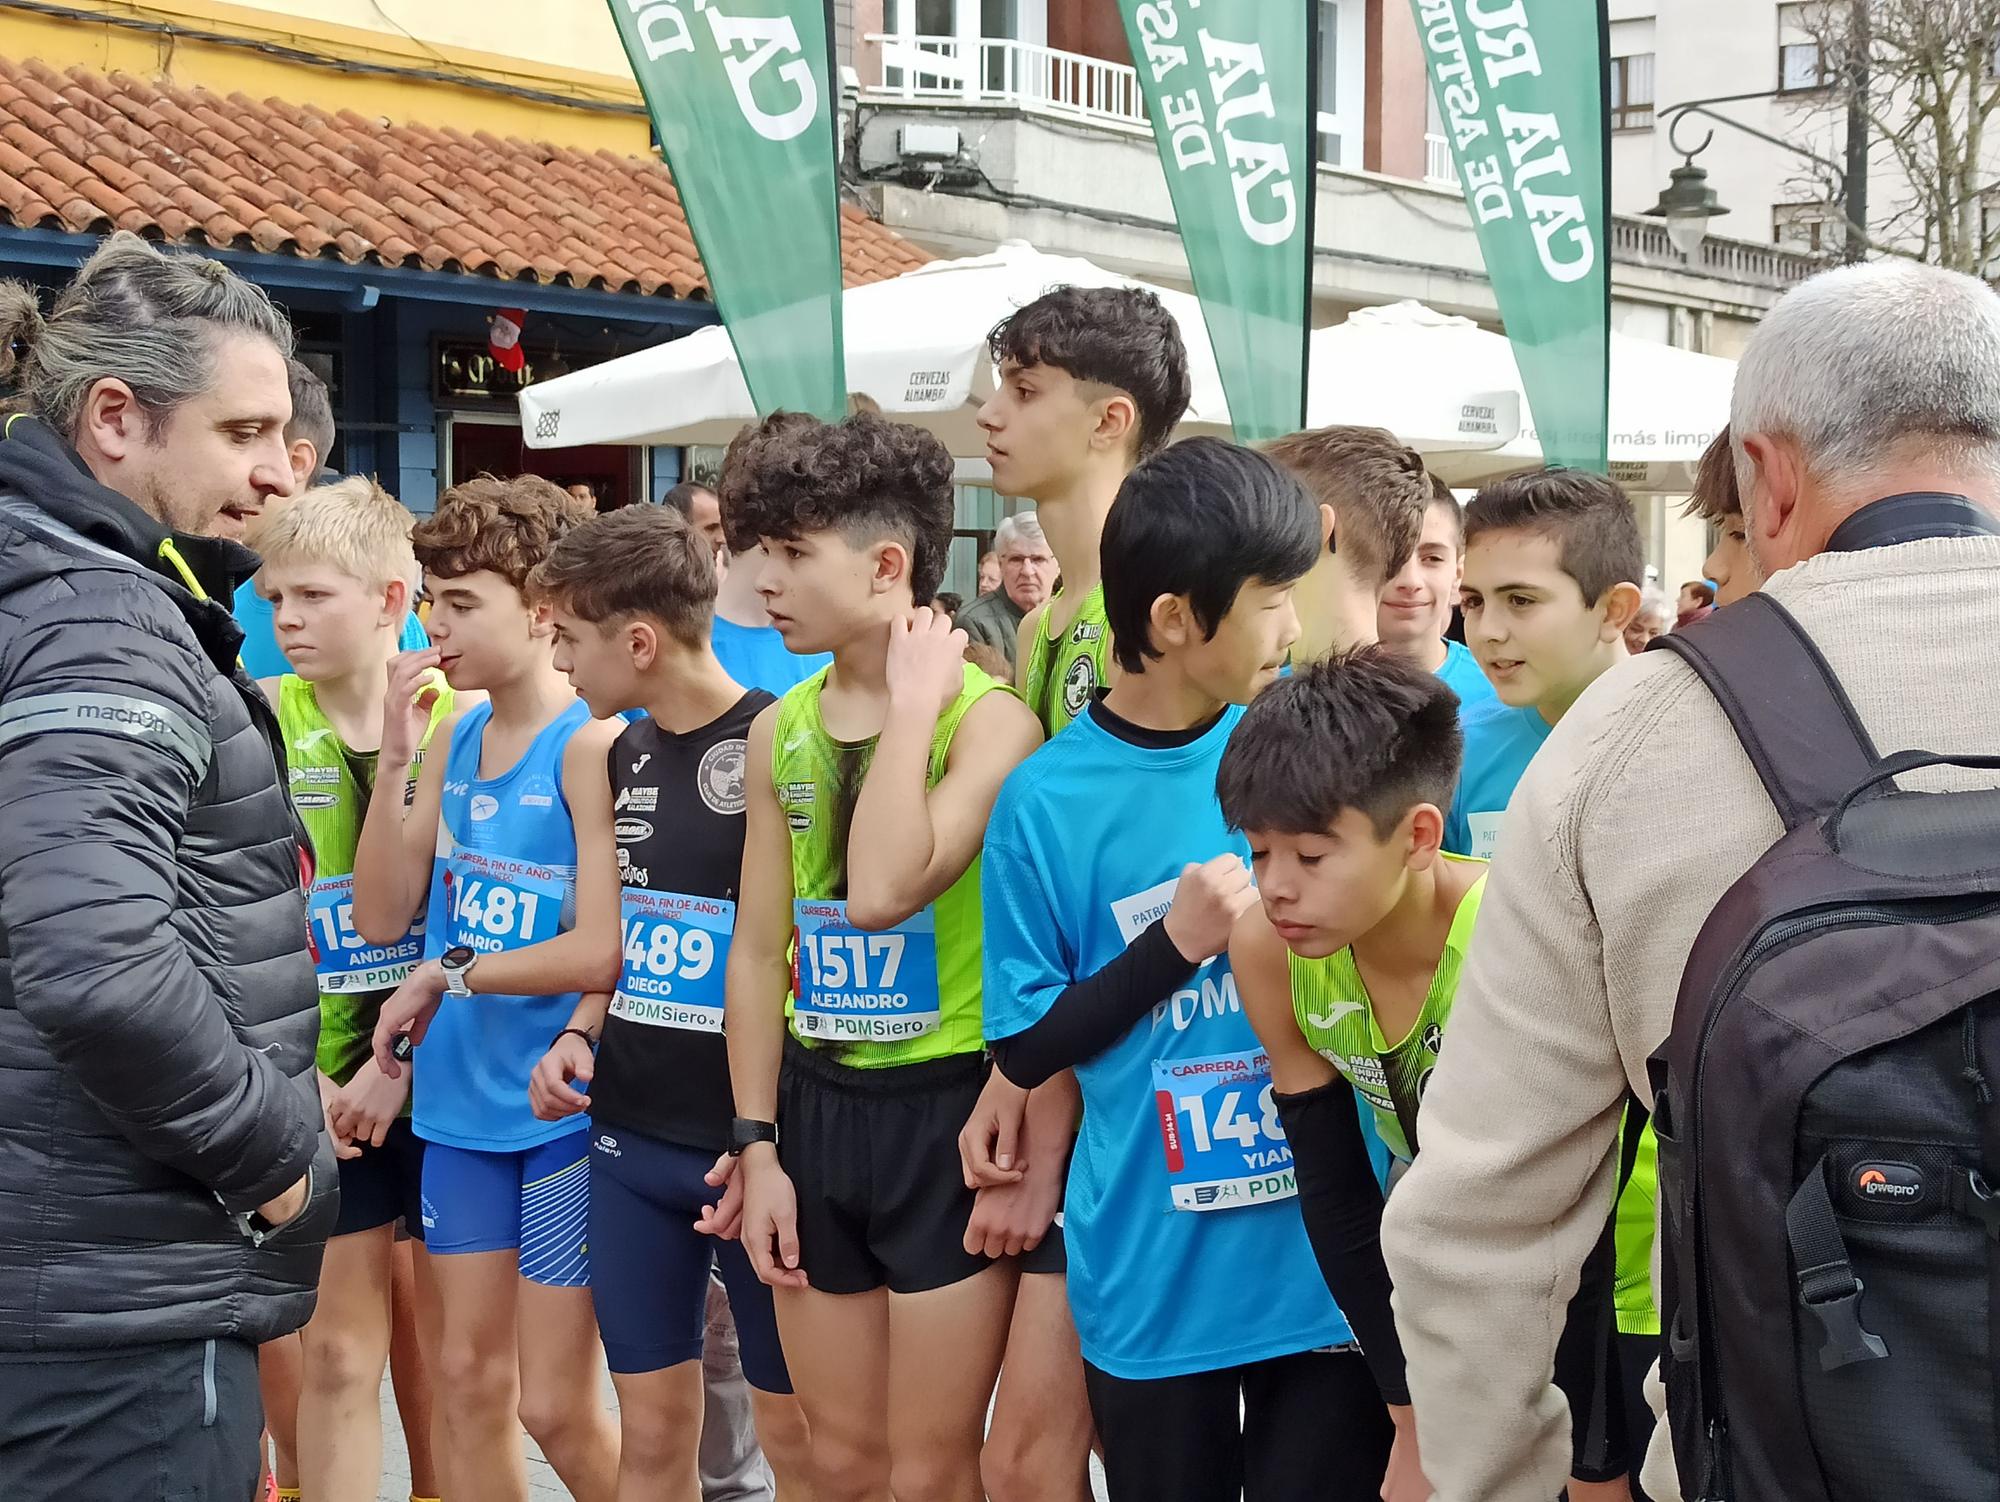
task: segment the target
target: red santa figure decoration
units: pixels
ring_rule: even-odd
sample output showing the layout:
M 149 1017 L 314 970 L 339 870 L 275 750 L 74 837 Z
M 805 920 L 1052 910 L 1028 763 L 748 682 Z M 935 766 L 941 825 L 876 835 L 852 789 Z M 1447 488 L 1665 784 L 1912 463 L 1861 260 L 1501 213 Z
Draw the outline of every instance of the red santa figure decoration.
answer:
M 503 307 L 489 317 L 489 350 L 494 361 L 507 372 L 517 374 L 523 369 L 525 358 L 520 342 L 525 321 L 525 310 Z

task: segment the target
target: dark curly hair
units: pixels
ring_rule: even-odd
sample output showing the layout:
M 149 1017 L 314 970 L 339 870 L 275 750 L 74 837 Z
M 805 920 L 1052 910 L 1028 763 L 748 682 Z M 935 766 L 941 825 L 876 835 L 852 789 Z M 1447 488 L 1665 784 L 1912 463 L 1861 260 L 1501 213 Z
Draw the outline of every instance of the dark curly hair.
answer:
M 728 447 L 717 490 L 730 548 L 741 552 L 765 539 L 792 539 L 835 530 L 857 549 L 891 538 L 910 551 L 913 601 L 929 604 L 944 576 L 954 523 L 953 461 L 941 442 L 928 432 L 869 412 L 857 413 L 834 425 L 803 414 L 779 412 L 738 434 Z
M 525 590 L 530 573 L 548 557 L 563 536 L 595 513 L 588 505 L 545 478 L 530 474 L 503 480 L 486 473 L 451 487 L 440 497 L 434 514 L 419 521 L 412 529 L 411 540 L 418 561 L 427 574 L 450 579 L 485 570 L 505 576 L 517 590 Z
M 989 335 L 990 354 L 997 364 L 1011 359 L 1024 366 L 1042 365 L 1064 371 L 1074 379 L 1112 388 L 1131 397 L 1137 410 L 1135 462 L 1146 460 L 1166 445 L 1192 399 L 1187 356 L 1177 321 L 1153 292 L 1137 288 L 1061 286 L 1026 305 L 996 326 Z
M 1448 810 L 1455 790 L 1463 749 L 1457 696 L 1436 674 L 1377 644 L 1304 665 L 1263 690 L 1233 732 L 1218 769 L 1216 794 L 1231 829 L 1300 835 L 1330 832 L 1345 808 L 1366 814 L 1378 839 L 1387 839 L 1410 809 L 1422 803 Z

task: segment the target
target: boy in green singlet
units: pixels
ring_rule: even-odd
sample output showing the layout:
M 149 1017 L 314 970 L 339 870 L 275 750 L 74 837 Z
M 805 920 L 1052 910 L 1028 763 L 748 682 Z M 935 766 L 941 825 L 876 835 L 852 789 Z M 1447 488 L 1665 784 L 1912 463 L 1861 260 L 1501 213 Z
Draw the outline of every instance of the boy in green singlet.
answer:
M 977 1498 L 982 1432 L 1012 1303 L 1016 1268 L 967 1247 L 975 1195 L 962 1179 L 956 1138 L 984 1081 L 978 852 L 1002 780 L 1042 739 L 1035 719 L 1012 693 L 963 661 L 965 637 L 931 609 L 953 531 L 952 460 L 933 436 L 864 412 L 834 426 L 783 413 L 738 436 L 724 465 L 721 500 L 732 549 L 762 548 L 759 594 L 791 651 L 832 653 L 834 662 L 756 716 L 748 735 L 743 868 L 726 981 L 725 1028 L 736 1112 L 730 1136 L 742 1198 L 741 1237 L 759 1277 L 772 1288 L 789 1373 L 808 1422 L 818 1497 L 877 1498 L 898 1495 Z
M 419 1206 L 423 1145 L 409 1129 L 408 1078 L 387 1080 L 372 1061 L 370 1041 L 379 1007 L 421 957 L 422 927 L 393 945 L 369 946 L 351 922 L 354 855 L 374 779 L 390 660 L 397 652 L 418 570 L 410 540 L 411 515 L 369 478 L 353 478 L 309 491 L 274 514 L 255 535 L 263 563 L 253 585 L 270 604 L 276 639 L 294 671 L 259 683 L 277 713 L 286 746 L 290 794 L 312 841 L 316 865 L 309 900 L 309 929 L 320 979 L 319 1082 L 340 1169 L 341 1215 L 328 1245 L 318 1304 L 302 1334 L 303 1374 L 298 1423 L 300 1472 L 304 1495 L 337 1499 L 375 1495 L 382 1460 L 378 1392 L 398 1312 L 412 1325 L 431 1371 L 438 1355 L 408 1307 L 395 1311 L 392 1295 L 396 1258 L 411 1255 L 421 1298 L 434 1298 Z M 407 1419 L 421 1426 L 411 1445 L 430 1449 L 428 1402 Z M 431 705 L 430 730 L 452 711 L 452 694 L 444 688 Z M 412 1238 L 405 1251 L 394 1240 L 399 1223 Z M 407 771 L 406 790 L 415 783 L 422 757 Z
M 1483 893 L 1485 864 L 1443 851 L 1444 811 L 1456 781 L 1463 744 L 1456 695 L 1424 667 L 1380 645 L 1310 663 L 1261 694 L 1233 735 L 1218 772 L 1217 791 L 1227 822 L 1247 835 L 1261 902 L 1239 918 L 1229 949 L 1241 1001 L 1271 1061 L 1275 1099 L 1295 1161 L 1301 1211 L 1327 1283 L 1358 1335 L 1398 1427 L 1398 1461 L 1417 1467 L 1415 1432 L 1379 1241 L 1382 1201 L 1353 1104 L 1358 1094 L 1394 1156 L 1406 1165 L 1420 1149 L 1420 1106 L 1449 1027 L 1451 1007 Z M 1609 1288 L 1599 1281 L 1572 1306 L 1578 1336 L 1557 1375 L 1578 1414 L 1580 1469 L 1595 1471 L 1581 1442 L 1596 1404 L 1609 1400 L 1591 1358 L 1602 1351 Z M 1605 1478 L 1572 1479 L 1571 1498 L 1603 1498 Z
M 1190 400 L 1187 358 L 1177 323 L 1153 293 L 1137 289 L 1063 286 L 1024 306 L 995 328 L 989 341 L 998 376 L 996 390 L 978 415 L 997 492 L 1031 500 L 1060 570 L 1061 585 L 1046 605 L 1027 612 L 1020 625 L 1016 681 L 1049 736 L 1065 728 L 1113 678 L 1115 668 L 1100 576 L 1099 547 L 1106 516 L 1128 473 L 1169 441 Z M 1011 1229 L 990 1239 L 998 1251 L 1026 1233 L 1040 1239 L 1024 1264 L 983 1463 L 985 1485 L 992 1502 L 1088 1502 L 1092 1435 L 1082 1363 L 1068 1301 L 1062 1229 L 1051 1224 L 1060 1203 L 1081 1098 L 1067 1070 L 1028 1097 L 996 1072 L 961 1137 L 966 1182 L 979 1186 L 982 1217 Z

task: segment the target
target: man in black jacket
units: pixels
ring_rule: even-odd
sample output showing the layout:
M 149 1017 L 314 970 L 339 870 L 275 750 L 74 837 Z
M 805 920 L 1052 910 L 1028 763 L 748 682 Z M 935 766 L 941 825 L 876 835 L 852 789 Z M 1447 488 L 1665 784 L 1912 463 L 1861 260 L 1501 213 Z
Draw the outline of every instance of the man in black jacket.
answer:
M 306 1322 L 334 1207 L 332 1162 L 314 1081 L 317 997 L 300 887 L 304 845 L 283 787 L 274 719 L 236 663 L 240 637 L 226 604 L 255 557 L 216 536 L 292 485 L 284 442 L 290 326 L 263 294 L 209 260 L 164 255 L 131 235 L 117 235 L 86 264 L 43 321 L 27 288 L 0 284 L 0 352 L 25 348 L 13 375 L 27 413 L 9 418 L 0 448 L 0 1495 L 13 1502 L 60 1498 L 245 1500 L 259 1474 L 256 1345 Z

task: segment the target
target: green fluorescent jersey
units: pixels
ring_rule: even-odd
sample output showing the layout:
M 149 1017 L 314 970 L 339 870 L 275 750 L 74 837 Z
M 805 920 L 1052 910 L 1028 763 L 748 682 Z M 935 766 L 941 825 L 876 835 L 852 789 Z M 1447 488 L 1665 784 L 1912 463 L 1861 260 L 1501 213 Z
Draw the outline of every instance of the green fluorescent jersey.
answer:
M 1661 1325 L 1651 1280 L 1653 1246 L 1657 1228 L 1657 1142 L 1650 1119 L 1640 1132 L 1634 1154 L 1632 1172 L 1617 1202 L 1615 1231 L 1615 1303 L 1617 1327 L 1621 1334 L 1659 1336 Z M 1621 1150 L 1632 1129 L 1629 1118 L 1621 1128 Z
M 278 680 L 277 714 L 287 753 L 289 793 L 313 844 L 314 878 L 309 897 L 309 932 L 319 978 L 321 1021 L 317 1050 L 317 1067 L 337 1083 L 345 1084 L 368 1055 L 380 1003 L 421 957 L 421 931 L 391 946 L 371 946 L 361 939 L 351 924 L 354 857 L 375 775 L 375 753 L 356 753 L 345 745 L 319 705 L 313 684 L 291 673 Z M 452 711 L 452 693 L 440 688 L 422 746 L 427 749 L 438 724 Z M 404 798 L 411 797 L 423 759 L 422 750 L 409 770 Z
M 844 923 L 847 853 L 852 815 L 876 742 L 837 742 L 826 730 L 819 701 L 829 670 L 823 669 L 781 698 L 772 739 L 773 786 L 789 830 L 797 935 L 793 994 L 786 1003 L 791 1032 L 805 1046 L 829 1048 L 850 1068 L 884 1068 L 977 1051 L 983 1047 L 980 864 L 979 858 L 931 906 L 887 935 L 860 935 Z M 931 744 L 928 786 L 943 779 L 954 735 L 971 707 L 988 693 L 1010 691 L 968 663 L 961 693 L 940 717 Z M 850 1019 L 833 1019 L 801 1002 L 802 981 L 816 994 L 824 990 L 857 1009 Z M 916 1021 L 868 1012 L 865 1003 L 890 991 L 914 1005 Z
M 1373 1110 L 1382 1140 L 1398 1158 L 1410 1161 L 1418 1149 L 1417 1118 L 1421 1098 L 1435 1067 L 1486 884 L 1483 873 L 1462 898 L 1421 1010 L 1403 1037 L 1393 1042 L 1384 1038 L 1350 948 L 1317 960 L 1289 955 L 1294 1014 L 1303 1036 L 1316 1051 L 1335 1065 Z
M 1110 637 L 1101 582 L 1084 597 L 1075 618 L 1056 641 L 1048 630 L 1060 592 L 1052 598 L 1031 641 L 1024 680 L 1026 698 L 1049 736 L 1055 735 L 1085 710 L 1096 690 L 1107 682 L 1110 653 Z

